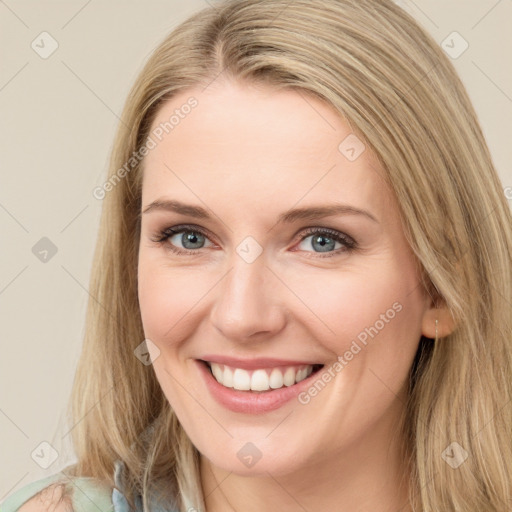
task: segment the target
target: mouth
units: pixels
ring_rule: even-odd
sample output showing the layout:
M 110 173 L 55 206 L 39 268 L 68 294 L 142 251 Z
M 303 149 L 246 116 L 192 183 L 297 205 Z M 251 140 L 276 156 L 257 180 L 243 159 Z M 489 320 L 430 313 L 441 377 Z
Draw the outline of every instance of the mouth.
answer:
M 264 367 L 251 369 L 239 368 L 210 361 L 199 360 L 208 370 L 218 384 L 226 388 L 238 391 L 244 391 L 248 393 L 271 393 L 278 390 L 291 387 L 303 381 L 323 368 L 324 364 L 305 364 L 283 365 L 271 367 Z
M 224 356 L 209 355 L 203 359 L 196 359 L 195 362 L 204 383 L 207 393 L 222 407 L 236 413 L 255 415 L 265 414 L 279 409 L 291 403 L 319 377 L 315 375 L 323 369 L 325 364 L 317 364 L 304 361 L 289 361 L 271 358 L 237 359 Z

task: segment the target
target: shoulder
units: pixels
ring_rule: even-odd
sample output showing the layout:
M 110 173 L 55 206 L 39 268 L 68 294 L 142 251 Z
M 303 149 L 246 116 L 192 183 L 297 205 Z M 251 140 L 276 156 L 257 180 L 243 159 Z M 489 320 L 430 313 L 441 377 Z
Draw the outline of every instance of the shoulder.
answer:
M 116 508 L 112 500 L 113 489 L 94 478 L 84 477 L 69 478 L 61 472 L 31 483 L 17 490 L 0 504 L 0 512 L 125 512 Z
M 97 479 L 90 477 L 75 477 L 71 478 L 61 472 L 28 484 L 13 493 L 0 504 L 0 512 L 130 512 L 129 504 L 123 492 L 122 479 L 125 470 L 123 461 L 119 460 L 115 462 L 114 481 L 114 487 L 111 487 Z M 176 503 L 172 503 L 170 507 L 164 507 L 150 499 L 153 512 L 177 512 L 179 508 Z M 135 512 L 143 512 L 141 496 L 135 493 L 133 496 L 136 507 Z M 189 505 L 187 509 L 195 509 Z
M 53 483 L 48 486 L 34 495 L 30 495 L 26 501 L 18 508 L 18 512 L 41 512 L 45 511 L 52 512 L 73 512 L 73 507 L 70 497 L 66 491 L 66 487 L 64 483 Z M 2 511 L 4 510 L 4 506 L 2 506 Z

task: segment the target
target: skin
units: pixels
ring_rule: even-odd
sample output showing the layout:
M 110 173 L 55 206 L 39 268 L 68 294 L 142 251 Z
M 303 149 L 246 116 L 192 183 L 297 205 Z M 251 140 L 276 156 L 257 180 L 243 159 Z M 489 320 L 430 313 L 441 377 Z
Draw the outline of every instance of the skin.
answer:
M 159 109 L 152 128 L 165 121 L 193 95 L 199 103 L 145 158 L 141 212 L 155 200 L 174 199 L 210 210 L 211 220 L 156 209 L 142 214 L 138 275 L 140 307 L 145 334 L 161 351 L 152 364 L 161 387 L 188 435 L 201 454 L 201 476 L 208 512 L 232 510 L 256 511 L 283 510 L 407 511 L 407 488 L 399 482 L 406 472 L 396 432 L 405 397 L 406 380 L 422 334 L 434 338 L 436 317 L 439 337 L 451 330 L 445 309 L 436 309 L 419 283 L 419 270 L 400 223 L 398 206 L 391 190 L 383 182 L 384 171 L 368 147 L 354 162 L 347 159 L 337 147 L 353 130 L 329 105 L 304 93 L 218 80 L 204 90 L 197 88 L 179 94 Z M 293 400 L 276 410 L 257 415 L 229 411 L 212 399 L 193 361 L 208 353 L 244 358 L 271 357 L 318 362 L 330 367 L 366 327 L 373 326 L 397 302 L 402 308 L 307 405 Z M 312 221 L 299 219 L 290 224 L 277 224 L 278 215 L 287 209 L 340 202 L 371 212 L 376 222 L 362 215 L 339 214 Z M 181 233 L 162 243 L 154 241 L 160 230 L 186 223 L 206 230 L 211 236 L 199 240 L 193 254 L 174 254 L 168 247 L 184 248 Z M 315 236 L 303 233 L 308 228 L 331 228 L 356 240 L 358 247 L 351 252 L 340 242 L 324 253 L 312 242 Z M 264 251 L 249 264 L 235 250 L 248 235 L 254 238 Z M 261 451 L 261 459 L 249 469 L 236 455 L 248 441 Z

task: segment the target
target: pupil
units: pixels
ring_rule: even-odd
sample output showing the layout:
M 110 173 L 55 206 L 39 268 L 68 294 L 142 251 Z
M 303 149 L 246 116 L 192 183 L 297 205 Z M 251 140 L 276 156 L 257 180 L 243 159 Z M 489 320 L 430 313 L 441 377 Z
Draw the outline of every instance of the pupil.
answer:
M 196 248 L 194 247 L 188 247 L 187 244 L 192 244 L 192 245 L 200 243 L 199 239 L 201 236 L 200 234 L 198 238 L 196 233 L 192 232 L 188 232 L 188 234 L 184 234 L 182 237 L 182 242 L 185 248 Z
M 320 252 L 326 252 L 329 250 L 334 248 L 334 241 L 331 239 L 327 237 L 320 235 L 312 239 L 313 248 L 316 241 L 319 245 Z

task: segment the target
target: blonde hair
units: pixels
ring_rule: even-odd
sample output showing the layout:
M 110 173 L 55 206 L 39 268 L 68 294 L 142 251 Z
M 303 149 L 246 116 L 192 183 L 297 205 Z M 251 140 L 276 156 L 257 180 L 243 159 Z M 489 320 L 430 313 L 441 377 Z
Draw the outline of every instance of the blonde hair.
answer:
M 188 89 L 225 78 L 309 93 L 331 105 L 378 157 L 398 201 L 405 234 L 422 268 L 423 284 L 435 301 L 448 307 L 458 327 L 439 341 L 422 337 L 410 379 L 410 391 L 401 435 L 410 466 L 410 499 L 415 511 L 442 512 L 466 510 L 505 511 L 511 507 L 512 437 L 512 346 L 512 247 L 511 214 L 472 105 L 451 61 L 413 18 L 389 0 L 228 0 L 199 12 L 177 27 L 157 48 L 144 67 L 128 97 L 111 156 L 109 178 L 113 185 L 105 196 L 91 280 L 84 344 L 73 387 L 70 413 L 77 464 L 67 469 L 69 475 L 92 476 L 113 484 L 113 463 L 120 458 L 127 469 L 126 495 L 132 507 L 131 492 L 141 493 L 145 501 L 170 485 L 184 511 L 183 494 L 192 497 L 195 508 L 205 508 L 198 471 L 198 453 L 178 421 L 160 387 L 151 366 L 142 365 L 133 352 L 144 339 L 137 296 L 137 264 L 143 159 L 120 176 L 120 171 L 146 141 L 157 110 L 163 102 Z M 442 453 L 454 441 L 469 453 L 466 461 L 455 469 L 445 462 Z

